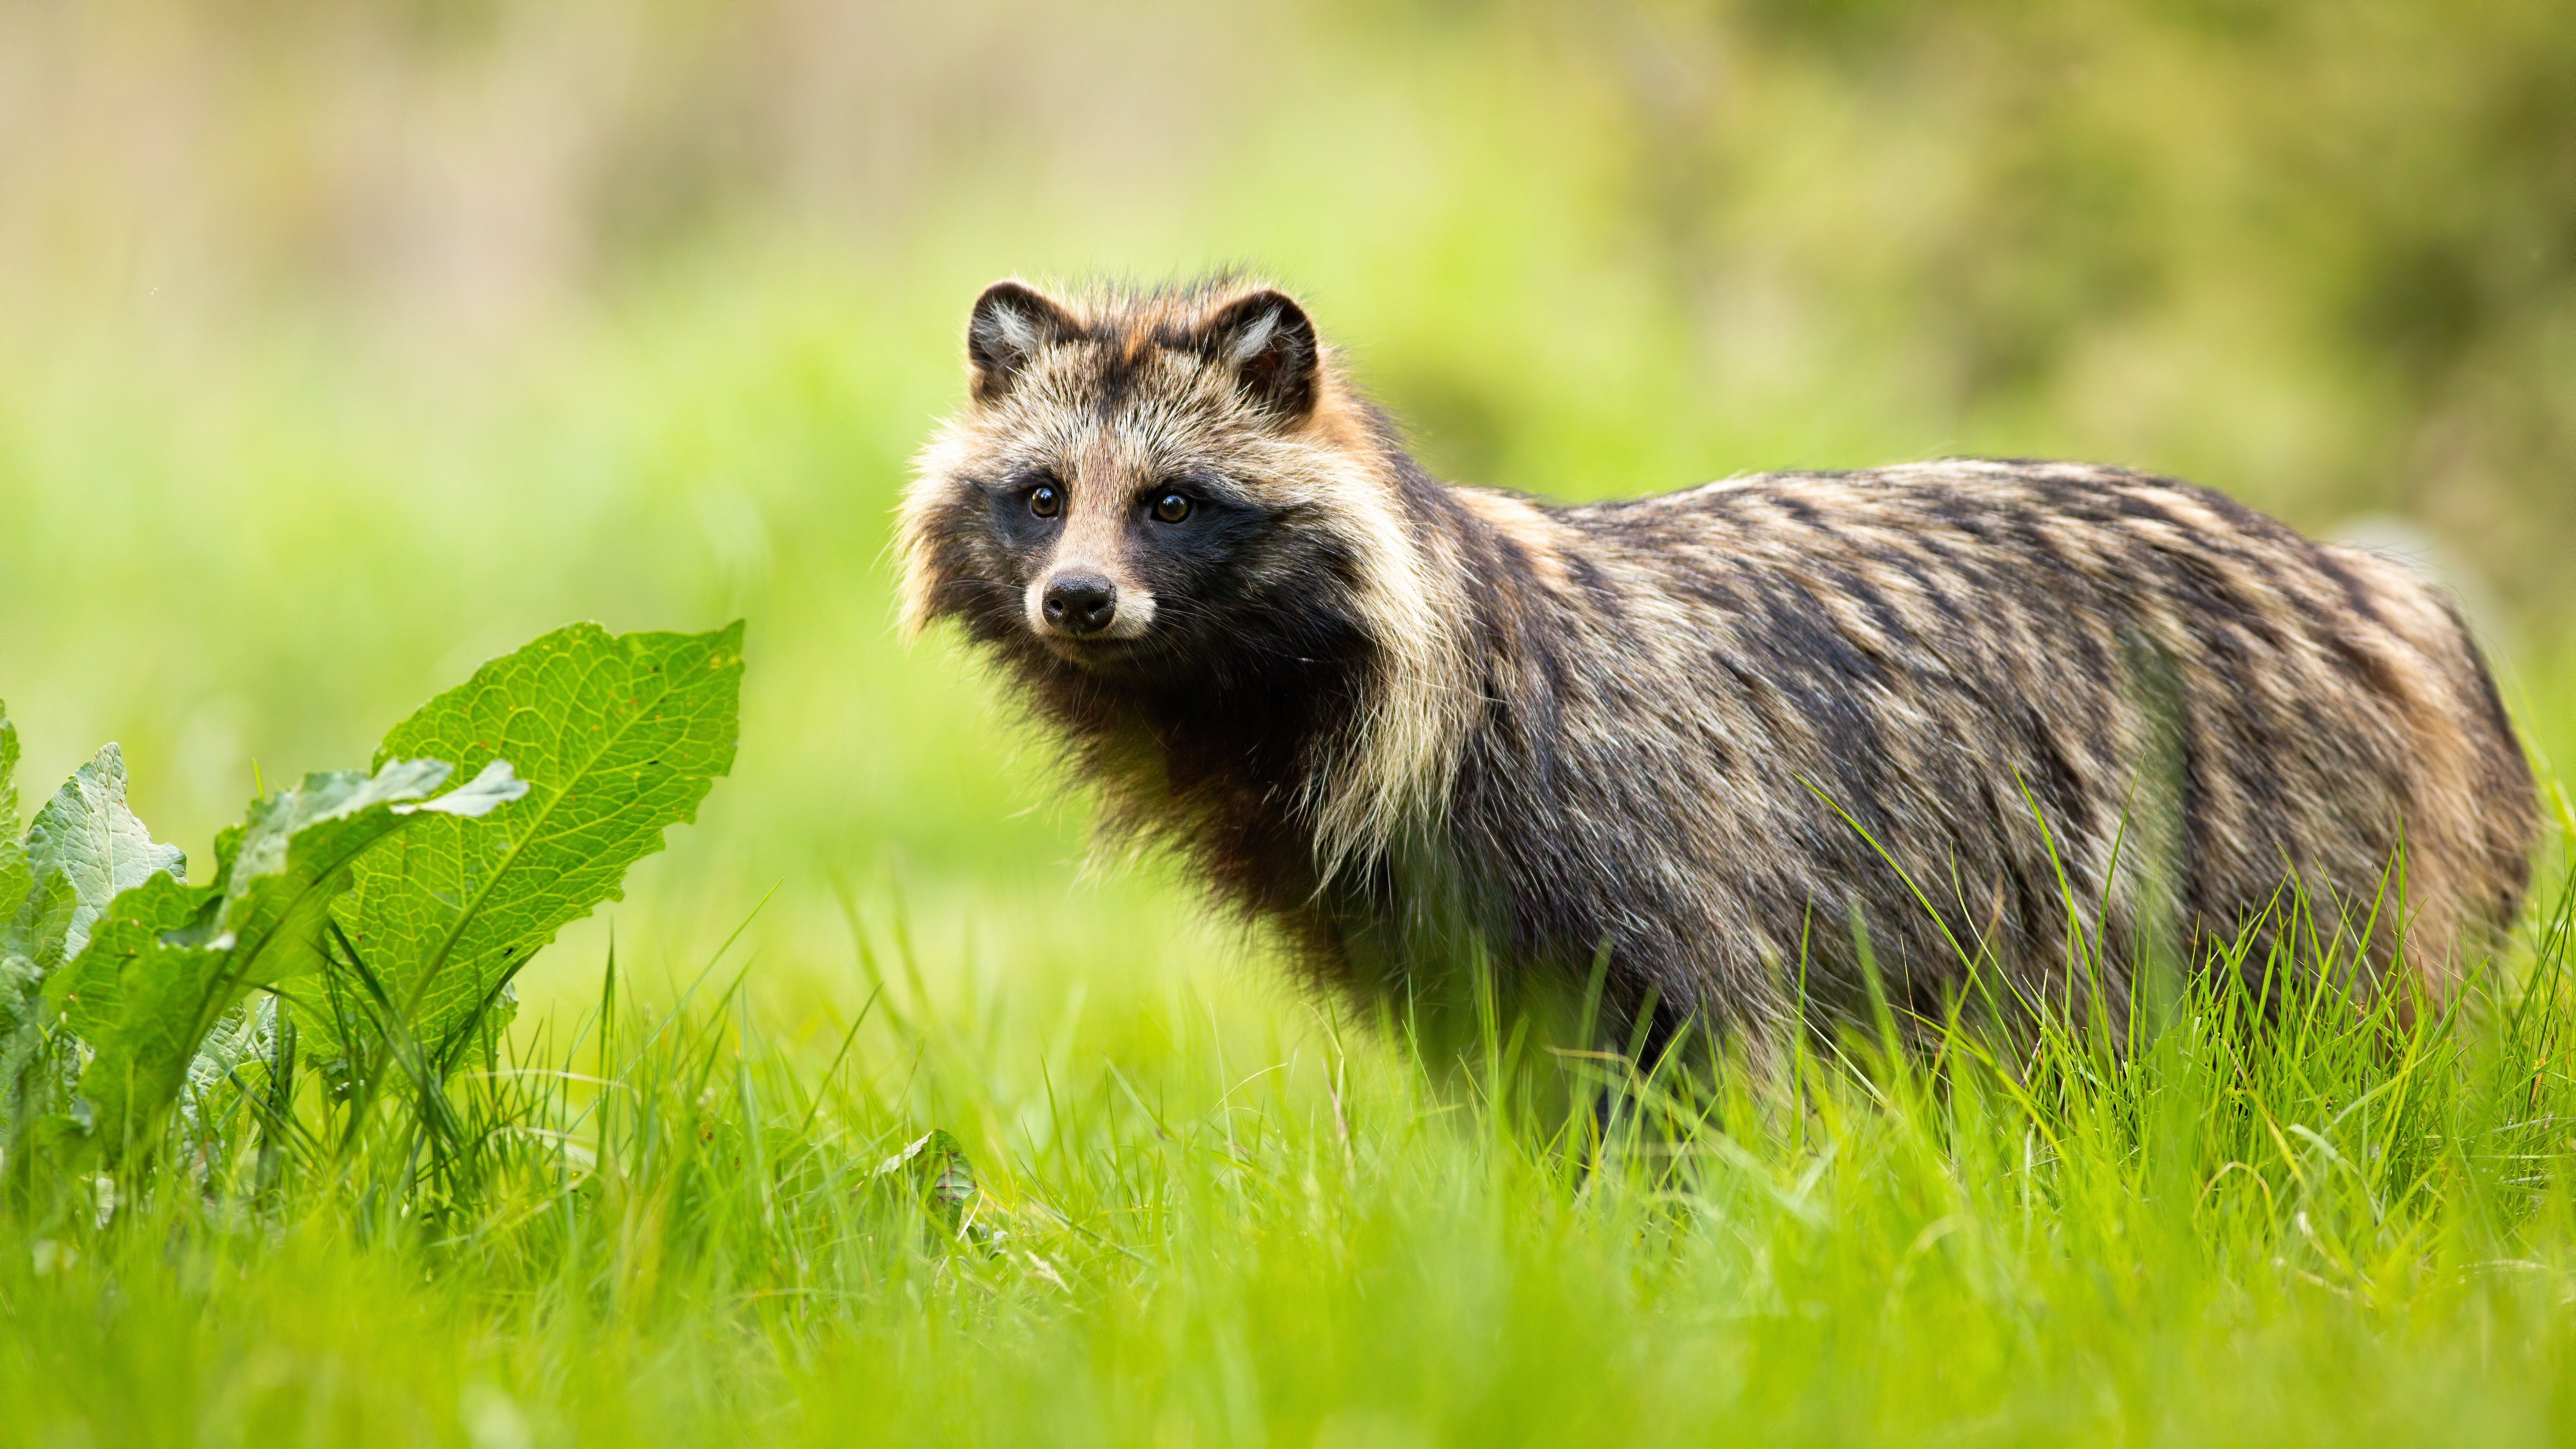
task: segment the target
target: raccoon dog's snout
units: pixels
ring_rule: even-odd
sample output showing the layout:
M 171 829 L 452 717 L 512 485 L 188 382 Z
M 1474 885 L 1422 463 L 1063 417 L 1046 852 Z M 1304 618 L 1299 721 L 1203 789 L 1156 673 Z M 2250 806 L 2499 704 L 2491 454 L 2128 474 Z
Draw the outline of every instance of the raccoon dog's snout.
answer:
M 1089 572 L 1064 572 L 1048 579 L 1041 590 L 1040 611 L 1046 625 L 1076 637 L 1095 635 L 1109 628 L 1117 614 L 1117 590 L 1111 579 Z

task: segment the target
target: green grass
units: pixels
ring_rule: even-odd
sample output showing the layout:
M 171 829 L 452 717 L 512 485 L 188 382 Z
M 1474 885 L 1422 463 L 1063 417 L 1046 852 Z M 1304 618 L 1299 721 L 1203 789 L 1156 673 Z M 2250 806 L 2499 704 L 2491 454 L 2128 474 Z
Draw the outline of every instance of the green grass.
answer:
M 856 913 L 865 1009 L 801 1042 L 775 1035 L 717 970 L 684 1000 L 651 1006 L 621 985 L 527 1039 L 515 1065 L 459 1084 L 463 1152 L 431 1176 L 404 1113 L 380 1112 L 358 1151 L 264 1176 L 247 1110 L 109 1214 L 83 1183 L 10 1218 L 0 1259 L 0 1399 L 26 1442 L 238 1443 L 963 1442 L 1079 1444 L 2403 1442 L 2557 1443 L 2576 1427 L 2576 1172 L 2570 1172 L 2570 902 L 2566 883 L 2472 1008 L 2403 1028 L 2329 992 L 2297 992 L 2266 1029 L 2225 989 L 2195 988 L 2123 1052 L 2068 1033 L 2005 1065 L 1957 1030 L 1930 1056 L 1875 1051 L 1866 1033 L 1764 1080 L 1665 1074 L 1604 1142 L 1588 1113 L 1555 1130 L 1474 1083 L 1439 1085 L 1383 1034 L 1211 994 L 1183 975 L 1088 1006 L 1081 978 L 982 980 L 919 958 L 891 904 Z M 932 1123 L 955 1133 L 979 1183 L 959 1220 L 890 1156 Z M 326 1139 L 339 1108 L 308 1088 L 298 1111 Z

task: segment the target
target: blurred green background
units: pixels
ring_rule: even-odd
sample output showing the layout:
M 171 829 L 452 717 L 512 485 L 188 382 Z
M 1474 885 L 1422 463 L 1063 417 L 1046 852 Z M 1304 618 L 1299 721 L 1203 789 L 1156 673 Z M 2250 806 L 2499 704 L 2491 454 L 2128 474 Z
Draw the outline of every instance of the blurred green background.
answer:
M 640 872 L 615 924 L 624 958 L 696 964 L 776 886 L 748 936 L 771 990 L 846 994 L 843 891 L 872 911 L 898 891 L 945 960 L 1108 983 L 1208 968 L 1273 991 L 1170 882 L 1123 864 L 1085 873 L 1083 822 L 1005 706 L 944 639 L 906 650 L 893 638 L 887 519 L 914 447 L 960 395 L 959 328 L 975 289 L 998 275 L 1161 277 L 1244 263 L 1292 287 L 1445 474 L 1568 498 L 1660 490 L 1734 472 L 1978 453 L 2083 457 L 2187 475 L 2324 534 L 2400 548 L 2446 576 L 2496 647 L 2537 747 L 2576 753 L 2576 6 L 2553 0 L 1815 3 L 863 5 L 804 0 L 0 5 L 0 678 L 40 793 L 106 738 L 126 746 L 143 817 L 196 853 L 263 780 L 363 763 L 384 727 L 488 656 L 578 616 L 628 630 L 753 621 L 742 759 L 698 826 Z M 531 985 L 591 990 L 603 923 L 537 968 Z

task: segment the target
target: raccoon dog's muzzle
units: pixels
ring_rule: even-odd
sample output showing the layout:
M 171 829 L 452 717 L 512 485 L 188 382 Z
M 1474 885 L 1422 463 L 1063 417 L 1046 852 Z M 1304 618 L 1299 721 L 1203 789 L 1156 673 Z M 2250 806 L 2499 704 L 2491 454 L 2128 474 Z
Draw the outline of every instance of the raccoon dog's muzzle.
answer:
M 1156 601 L 1152 592 L 1132 582 L 1122 584 L 1105 569 L 1082 563 L 1068 563 L 1048 570 L 1026 588 L 1023 609 L 1033 632 L 1052 645 L 1085 645 L 1106 641 L 1132 641 L 1143 636 L 1156 614 Z

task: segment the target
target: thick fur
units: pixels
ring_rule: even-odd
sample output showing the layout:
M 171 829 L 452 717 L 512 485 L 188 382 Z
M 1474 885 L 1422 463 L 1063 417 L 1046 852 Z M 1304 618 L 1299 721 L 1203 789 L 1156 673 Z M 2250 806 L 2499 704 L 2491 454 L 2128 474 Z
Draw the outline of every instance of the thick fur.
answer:
M 2122 1012 L 2138 944 L 2162 935 L 2199 957 L 2250 933 L 2249 970 L 2295 925 L 2359 942 L 2371 982 L 2399 974 L 2437 998 L 2525 893 L 2538 820 L 2532 780 L 2485 665 L 2454 611 L 2410 573 L 2371 554 L 2320 545 L 2208 489 L 2105 467 L 1982 460 L 1740 478 L 1639 500 L 1566 508 L 1430 479 L 1347 380 L 1293 301 L 1224 279 L 1190 289 L 1052 299 L 1012 282 L 987 292 L 970 327 L 974 399 L 924 453 L 900 523 L 907 625 L 952 618 L 1008 672 L 1104 797 L 1110 827 L 1170 844 L 1225 901 L 1280 927 L 1319 976 L 1370 996 L 1402 995 L 1475 955 L 1522 983 L 1579 985 L 1604 952 L 1611 1022 L 1665 1032 L 1685 1019 L 1759 1034 L 1803 1014 L 1860 1010 L 1869 960 L 1900 1005 L 1928 1011 L 1988 967 L 2024 1000 L 2104 998 Z M 1035 601 L 1074 566 L 1115 581 L 1120 617 L 1103 638 L 1065 638 Z M 1174 489 L 1193 505 L 1180 525 L 1151 512 Z M 1033 485 L 1060 489 L 1061 513 L 1035 517 Z

